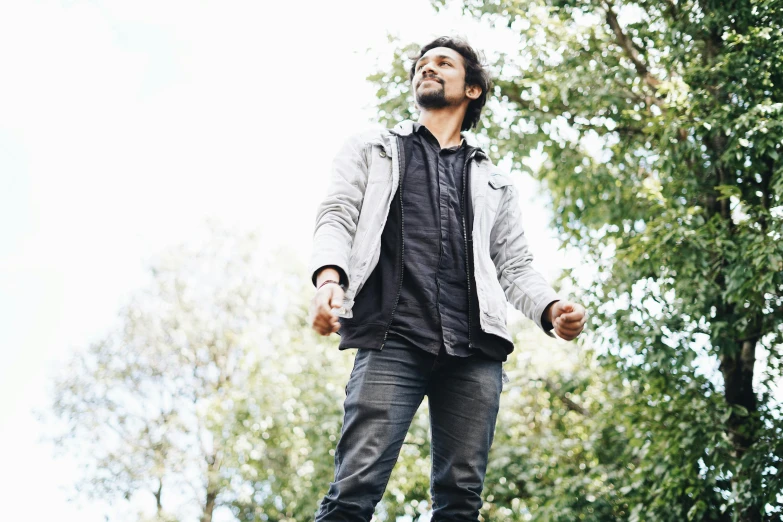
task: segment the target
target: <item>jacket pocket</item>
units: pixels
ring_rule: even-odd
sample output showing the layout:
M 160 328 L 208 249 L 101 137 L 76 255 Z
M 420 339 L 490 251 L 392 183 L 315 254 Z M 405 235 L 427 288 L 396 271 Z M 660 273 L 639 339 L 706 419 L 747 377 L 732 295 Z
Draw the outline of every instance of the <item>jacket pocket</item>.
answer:
M 369 161 L 369 169 L 368 184 L 383 183 L 392 183 L 392 163 L 391 158 L 386 152 L 384 148 L 378 145 L 373 145 L 370 149 L 368 163 Z
M 489 180 L 489 184 L 492 188 L 496 189 L 500 189 L 507 186 L 511 184 L 511 180 L 505 175 L 495 173 L 490 176 Z
M 487 182 L 492 189 L 487 191 L 486 202 L 486 207 L 490 214 L 490 218 L 489 223 L 494 222 L 494 219 L 499 209 L 505 193 L 508 189 L 506 188 L 513 184 L 507 176 L 499 174 L 492 174 Z

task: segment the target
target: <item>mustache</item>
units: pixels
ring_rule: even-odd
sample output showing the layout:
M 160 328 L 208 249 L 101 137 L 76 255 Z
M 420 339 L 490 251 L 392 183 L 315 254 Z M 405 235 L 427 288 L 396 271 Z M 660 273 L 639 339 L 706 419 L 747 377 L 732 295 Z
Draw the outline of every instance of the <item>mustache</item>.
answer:
M 428 75 L 430 76 L 425 76 L 418 82 L 417 86 L 421 85 L 425 80 L 432 80 L 436 81 L 442 85 L 445 83 L 441 79 L 434 75 Z

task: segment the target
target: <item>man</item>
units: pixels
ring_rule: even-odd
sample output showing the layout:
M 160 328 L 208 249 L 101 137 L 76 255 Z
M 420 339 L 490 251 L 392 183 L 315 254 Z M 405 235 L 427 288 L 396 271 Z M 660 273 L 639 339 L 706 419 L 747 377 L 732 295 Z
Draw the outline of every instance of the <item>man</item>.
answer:
M 311 305 L 311 326 L 322 336 L 340 331 L 340 349 L 358 348 L 353 371 L 346 387 L 345 417 L 335 456 L 335 476 L 316 516 L 316 521 L 368 521 L 381 498 L 415 412 L 426 394 L 430 407 L 433 521 L 476 521 L 482 503 L 481 494 L 502 388 L 502 364 L 514 347 L 506 326 L 507 300 L 549 334 L 571 341 L 584 329 L 585 308 L 560 298 L 530 264 L 532 259 L 521 224 L 518 195 L 509 178 L 497 171 L 483 151 L 466 143 L 460 132 L 476 126 L 491 82 L 476 53 L 464 40 L 442 37 L 423 47 L 409 74 L 420 116 L 418 122 L 402 122 L 393 129 L 366 133 L 350 138 L 335 159 L 328 194 L 318 209 L 311 266 L 316 292 Z

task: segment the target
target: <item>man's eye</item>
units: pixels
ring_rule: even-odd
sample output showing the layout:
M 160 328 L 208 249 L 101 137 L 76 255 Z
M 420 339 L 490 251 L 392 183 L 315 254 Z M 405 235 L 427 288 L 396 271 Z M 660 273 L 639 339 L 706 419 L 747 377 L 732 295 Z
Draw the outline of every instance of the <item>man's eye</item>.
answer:
M 452 65 L 448 62 L 441 62 L 440 66 L 441 64 L 441 66 L 446 65 L 450 65 L 448 66 Z

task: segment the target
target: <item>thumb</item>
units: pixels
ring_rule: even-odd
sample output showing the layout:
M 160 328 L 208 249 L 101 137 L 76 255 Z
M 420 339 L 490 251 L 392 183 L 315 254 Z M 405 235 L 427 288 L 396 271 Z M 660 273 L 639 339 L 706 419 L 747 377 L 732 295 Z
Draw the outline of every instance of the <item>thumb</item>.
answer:
M 562 310 L 564 313 L 568 313 L 574 311 L 574 307 L 572 303 L 568 302 L 567 302 L 563 304 L 562 309 Z
M 341 308 L 343 305 L 343 294 L 342 290 L 334 290 L 330 303 L 332 308 Z

